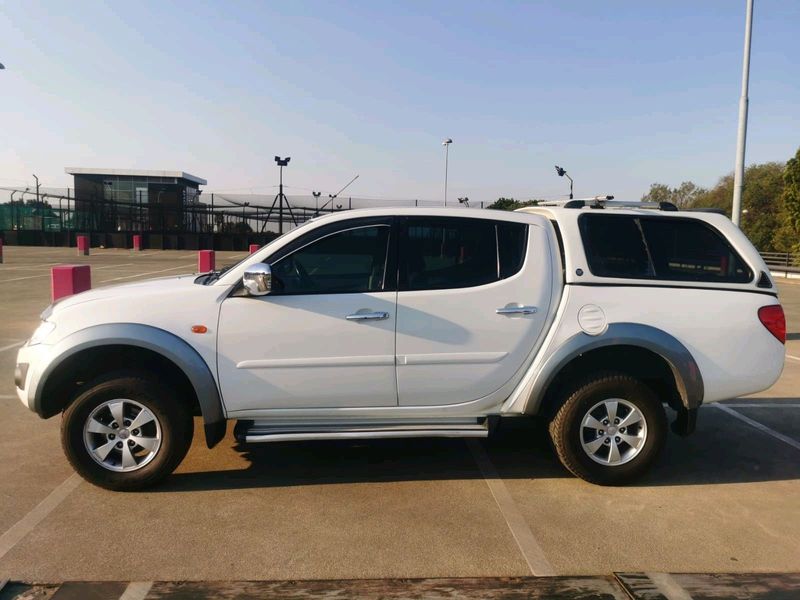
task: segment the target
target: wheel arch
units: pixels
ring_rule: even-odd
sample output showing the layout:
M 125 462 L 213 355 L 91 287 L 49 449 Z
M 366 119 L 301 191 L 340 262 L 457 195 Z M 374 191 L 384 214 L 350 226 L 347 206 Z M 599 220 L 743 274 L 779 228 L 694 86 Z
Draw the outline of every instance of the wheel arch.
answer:
M 528 414 L 546 413 L 557 409 L 558 392 L 575 377 L 591 371 L 611 370 L 639 377 L 648 381 L 662 397 L 666 394 L 669 405 L 676 410 L 686 409 L 690 411 L 699 407 L 703 400 L 704 386 L 700 370 L 690 351 L 675 337 L 655 327 L 634 323 L 612 323 L 603 334 L 596 336 L 579 333 L 570 338 L 552 355 L 547 359 L 537 375 L 525 409 Z
M 93 326 L 71 334 L 56 344 L 51 351 L 52 358 L 32 383 L 35 390 L 34 409 L 39 415 L 45 418 L 55 415 L 66 407 L 72 398 L 77 378 L 99 374 L 114 369 L 129 369 L 134 366 L 148 368 L 175 384 L 180 391 L 184 392 L 203 419 L 207 446 L 211 448 L 224 437 L 226 425 L 223 405 L 216 381 L 206 362 L 194 348 L 174 334 L 152 326 L 128 323 L 118 323 Z

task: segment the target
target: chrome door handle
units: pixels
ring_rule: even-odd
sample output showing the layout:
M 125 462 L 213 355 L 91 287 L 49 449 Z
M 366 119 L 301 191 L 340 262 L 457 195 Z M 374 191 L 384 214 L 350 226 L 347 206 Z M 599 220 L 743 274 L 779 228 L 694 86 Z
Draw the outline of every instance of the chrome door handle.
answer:
M 506 315 L 515 314 L 534 314 L 538 311 L 537 307 L 531 306 L 509 306 L 505 307 L 496 309 L 496 314 Z
M 351 321 L 374 320 L 383 320 L 389 318 L 389 313 L 382 311 L 378 311 L 376 312 L 357 313 L 348 315 L 347 314 L 346 319 Z

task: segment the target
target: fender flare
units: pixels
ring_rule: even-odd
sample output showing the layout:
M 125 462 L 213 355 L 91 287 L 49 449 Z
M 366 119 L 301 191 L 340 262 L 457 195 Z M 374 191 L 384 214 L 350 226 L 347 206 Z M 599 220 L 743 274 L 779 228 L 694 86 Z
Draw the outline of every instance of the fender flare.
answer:
M 592 336 L 582 332 L 567 339 L 544 363 L 535 378 L 525 411 L 528 414 L 537 412 L 551 383 L 567 364 L 582 354 L 599 348 L 623 345 L 643 348 L 657 354 L 667 362 L 674 377 L 683 406 L 690 410 L 698 408 L 702 403 L 704 395 L 704 384 L 700 370 L 690 351 L 676 338 L 663 330 L 644 324 L 623 322 L 610 324 L 605 332 L 597 336 Z
M 104 346 L 118 345 L 138 347 L 154 352 L 169 360 L 182 370 L 194 389 L 201 411 L 203 419 L 207 446 L 211 448 L 224 437 L 227 423 L 221 398 L 216 381 L 206 362 L 194 348 L 178 336 L 159 328 L 143 324 L 129 323 L 114 323 L 92 326 L 78 331 L 69 335 L 54 345 L 50 353 L 51 359 L 41 373 L 32 382 L 32 386 L 36 391 L 34 397 L 34 409 L 38 414 L 42 415 L 42 395 L 45 381 L 64 360 L 86 349 Z

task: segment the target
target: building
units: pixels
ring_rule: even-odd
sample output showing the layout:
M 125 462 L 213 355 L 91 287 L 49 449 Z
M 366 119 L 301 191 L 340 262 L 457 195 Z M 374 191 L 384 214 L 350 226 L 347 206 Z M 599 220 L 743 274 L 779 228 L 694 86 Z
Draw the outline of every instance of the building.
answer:
M 208 230 L 210 222 L 200 198 L 202 192 L 199 186 L 208 184 L 206 180 L 182 171 L 107 169 L 68 167 L 64 171 L 74 177 L 74 201 L 73 228 L 96 231 L 200 232 Z

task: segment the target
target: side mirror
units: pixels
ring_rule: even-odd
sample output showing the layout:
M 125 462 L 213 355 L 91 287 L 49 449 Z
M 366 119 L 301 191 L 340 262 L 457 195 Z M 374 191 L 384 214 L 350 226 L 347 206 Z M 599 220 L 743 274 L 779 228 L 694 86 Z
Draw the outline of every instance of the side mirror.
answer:
M 249 296 L 263 296 L 271 293 L 272 289 L 272 273 L 270 265 L 265 263 L 258 263 L 248 267 L 244 273 L 242 279 L 243 286 L 247 291 Z

